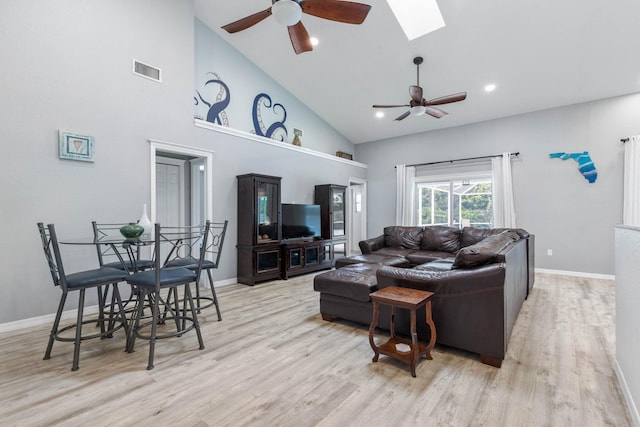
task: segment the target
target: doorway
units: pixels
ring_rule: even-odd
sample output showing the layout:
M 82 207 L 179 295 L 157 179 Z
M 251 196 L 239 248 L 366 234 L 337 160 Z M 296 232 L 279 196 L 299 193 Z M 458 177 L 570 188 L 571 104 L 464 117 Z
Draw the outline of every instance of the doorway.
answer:
M 367 181 L 357 178 L 350 178 L 348 190 L 349 223 L 348 227 L 349 233 L 349 246 L 348 254 L 352 255 L 361 253 L 359 246 L 359 242 L 366 239 L 367 198 L 366 195 L 367 191 Z
M 151 177 L 150 181 L 151 221 L 169 225 L 178 225 L 203 224 L 205 220 L 213 218 L 213 175 L 212 171 L 213 163 L 213 152 L 193 148 L 165 142 L 150 140 L 151 147 L 150 154 L 150 165 Z

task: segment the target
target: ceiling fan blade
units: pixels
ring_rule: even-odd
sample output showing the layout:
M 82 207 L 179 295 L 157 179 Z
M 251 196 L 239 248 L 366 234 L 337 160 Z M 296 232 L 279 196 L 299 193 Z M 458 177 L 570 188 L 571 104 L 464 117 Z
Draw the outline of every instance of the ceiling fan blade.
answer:
M 431 107 L 427 106 L 425 112 L 427 114 L 433 117 L 437 118 L 441 118 L 448 114 L 448 113 L 444 111 L 434 107 Z
M 404 119 L 410 115 L 410 111 L 408 111 L 406 112 L 400 116 L 395 119 L 395 121 L 400 121 Z
M 410 105 L 406 104 L 408 105 L 373 105 L 373 108 L 387 108 L 404 107 L 410 107 Z
M 300 20 L 297 24 L 288 27 L 289 34 L 294 50 L 296 54 L 300 54 L 304 52 L 311 51 L 313 50 L 309 34 L 304 26 Z
M 321 18 L 344 23 L 357 24 L 361 24 L 367 16 L 372 6 L 360 3 L 346 1 L 332 0 L 305 0 L 301 2 L 302 12 Z
M 437 105 L 447 104 L 449 103 L 458 102 L 466 99 L 467 93 L 465 92 L 458 93 L 429 100 L 423 103 L 424 106 Z
M 271 7 L 267 9 L 262 11 L 246 17 L 226 25 L 220 28 L 225 30 L 229 33 L 233 33 L 241 31 L 246 29 L 260 22 L 268 17 L 272 14 Z
M 409 92 L 412 100 L 416 103 L 418 104 L 422 103 L 423 97 L 423 89 L 419 86 L 412 85 L 410 88 Z

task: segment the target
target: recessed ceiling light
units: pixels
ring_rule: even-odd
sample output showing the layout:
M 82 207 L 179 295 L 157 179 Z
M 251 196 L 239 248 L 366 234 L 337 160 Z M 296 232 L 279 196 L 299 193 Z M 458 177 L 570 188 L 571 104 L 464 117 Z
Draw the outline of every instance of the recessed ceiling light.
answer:
M 381 111 L 377 111 L 375 114 L 376 117 L 380 119 L 381 118 L 383 118 L 385 114 Z
M 445 26 L 445 24 L 436 1 L 437 0 L 386 0 L 409 41 L 415 39 Z
M 485 91 L 487 92 L 491 92 L 495 90 L 496 89 L 496 85 L 494 84 L 487 84 L 484 88 Z
M 319 42 L 318 38 L 314 37 L 310 37 L 310 41 L 313 47 L 317 46 Z

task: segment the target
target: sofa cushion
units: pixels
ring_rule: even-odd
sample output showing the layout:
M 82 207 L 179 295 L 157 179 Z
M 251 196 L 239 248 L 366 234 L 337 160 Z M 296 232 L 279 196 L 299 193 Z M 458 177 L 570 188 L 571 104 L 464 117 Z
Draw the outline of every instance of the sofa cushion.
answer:
M 511 231 L 504 231 L 502 233 L 490 236 L 475 244 L 460 249 L 456 255 L 455 260 L 451 269 L 465 268 L 487 264 L 493 261 L 498 254 L 511 243 L 519 239 L 519 235 Z
M 419 270 L 426 271 L 424 270 L 435 271 L 447 271 L 452 269 L 453 264 L 455 260 L 455 257 L 449 257 L 447 258 L 443 258 L 433 261 L 418 265 L 414 269 Z
M 422 264 L 450 257 L 453 258 L 453 254 L 448 252 L 434 251 L 421 250 L 419 251 L 414 251 L 404 256 L 411 264 L 416 265 Z
M 512 229 L 510 228 L 500 228 L 486 229 L 471 227 L 464 227 L 461 233 L 461 247 L 465 247 L 479 242 L 487 237 L 494 235 L 503 233 L 507 231 L 512 231 L 518 234 L 519 238 L 528 238 L 529 234 L 526 230 L 519 228 Z
M 420 246 L 421 250 L 448 252 L 452 254 L 457 252 L 460 248 L 460 236 L 461 232 L 458 228 L 443 226 L 429 226 L 424 229 Z
M 383 248 L 378 250 L 373 253 L 387 256 L 404 257 L 416 251 L 413 250 L 400 247 L 385 247 Z
M 398 266 L 399 267 L 408 267 L 410 264 L 408 260 L 404 257 L 383 255 L 376 252 L 377 253 L 357 255 L 336 259 L 335 264 L 336 269 L 344 267 L 349 265 L 361 263 L 374 264 Z
M 391 226 L 384 228 L 385 246 L 393 248 L 399 247 L 416 250 L 420 248 L 422 233 L 422 227 Z

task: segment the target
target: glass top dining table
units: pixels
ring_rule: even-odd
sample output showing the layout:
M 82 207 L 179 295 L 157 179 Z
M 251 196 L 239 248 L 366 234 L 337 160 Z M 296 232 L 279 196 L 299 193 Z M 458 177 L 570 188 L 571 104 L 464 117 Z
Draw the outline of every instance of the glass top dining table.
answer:
M 144 234 L 135 238 L 127 238 L 114 234 L 107 234 L 96 237 L 92 236 L 68 238 L 59 240 L 59 244 L 70 245 L 84 245 L 97 246 L 102 245 L 109 246 L 111 250 L 127 273 L 139 271 L 140 247 L 155 245 L 155 237 L 153 233 L 151 234 Z M 167 248 L 170 253 L 177 250 L 183 245 L 190 241 L 201 238 L 201 234 L 185 232 L 160 233 L 159 242 L 170 244 Z M 155 259 L 155 252 L 152 258 Z
M 110 245 L 114 244 L 117 245 L 147 245 L 152 244 L 155 242 L 153 234 L 146 234 L 135 238 L 125 238 L 121 236 L 109 235 L 96 238 L 92 236 L 63 239 L 59 241 L 60 244 L 75 245 L 97 245 L 101 244 Z
M 59 243 L 65 245 L 78 245 L 95 246 L 99 248 L 100 245 L 109 246 L 111 254 L 115 256 L 124 270 L 130 273 L 140 271 L 139 265 L 140 255 L 140 247 L 152 245 L 156 242 L 152 234 L 146 234 L 135 238 L 126 238 L 116 235 L 105 235 L 97 237 L 91 236 L 61 239 Z M 98 249 L 100 253 L 100 259 L 105 256 L 102 250 Z M 177 236 L 175 240 L 181 240 Z

